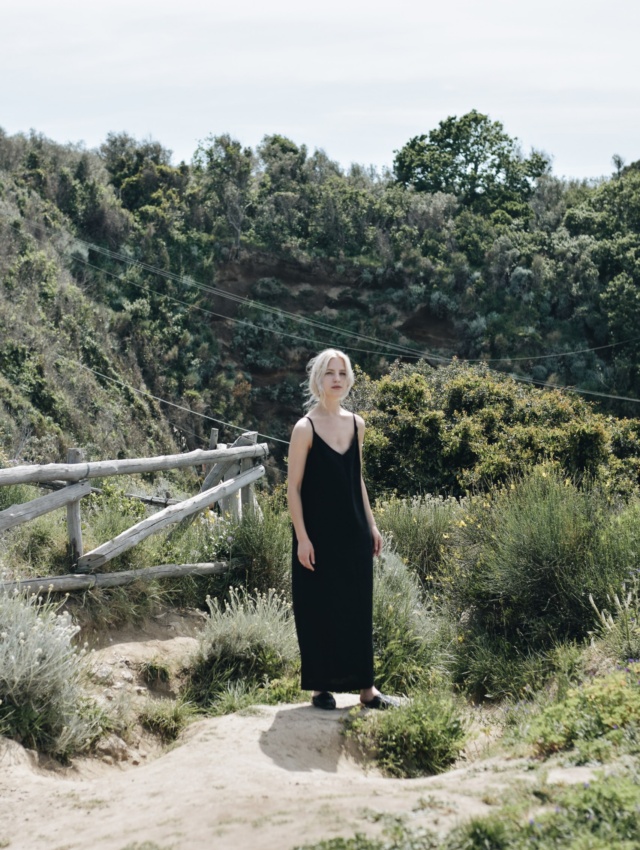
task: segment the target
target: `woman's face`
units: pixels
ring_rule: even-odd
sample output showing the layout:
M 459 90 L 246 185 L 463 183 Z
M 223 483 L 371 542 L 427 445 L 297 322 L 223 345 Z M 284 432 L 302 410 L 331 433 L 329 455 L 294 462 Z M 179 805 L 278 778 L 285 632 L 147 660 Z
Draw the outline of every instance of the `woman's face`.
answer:
M 346 393 L 348 382 L 347 370 L 345 364 L 341 358 L 334 357 L 330 359 L 322 379 L 322 386 L 326 398 L 342 398 Z

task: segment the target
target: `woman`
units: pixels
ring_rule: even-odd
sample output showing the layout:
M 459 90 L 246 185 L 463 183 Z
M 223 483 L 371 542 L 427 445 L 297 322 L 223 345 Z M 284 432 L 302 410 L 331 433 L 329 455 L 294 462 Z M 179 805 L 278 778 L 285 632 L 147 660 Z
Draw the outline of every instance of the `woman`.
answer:
M 374 519 L 361 473 L 361 453 L 365 426 L 362 418 L 345 410 L 341 405 L 355 381 L 348 355 L 334 349 L 325 349 L 308 364 L 308 414 L 297 422 L 292 433 L 289 452 L 288 501 L 293 526 L 292 589 L 294 614 L 302 662 L 301 688 L 312 691 L 312 704 L 318 708 L 333 709 L 337 706 L 332 691 L 360 691 L 360 701 L 367 708 L 385 708 L 397 702 L 383 695 L 373 685 L 372 603 L 373 585 L 373 556 L 381 553 L 382 540 Z

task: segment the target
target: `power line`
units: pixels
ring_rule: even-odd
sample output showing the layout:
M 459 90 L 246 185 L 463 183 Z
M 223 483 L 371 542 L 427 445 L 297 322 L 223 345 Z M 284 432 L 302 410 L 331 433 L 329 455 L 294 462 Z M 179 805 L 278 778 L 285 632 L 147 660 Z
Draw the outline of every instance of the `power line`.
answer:
M 139 267 L 148 272 L 199 290 L 224 298 L 233 302 L 256 308 L 265 313 L 275 315 L 355 339 L 367 341 L 394 350 L 387 352 L 373 351 L 352 346 L 344 346 L 347 350 L 387 357 L 403 357 L 407 359 L 425 359 L 448 363 L 452 359 L 425 351 L 419 352 L 412 348 L 340 328 L 248 298 L 221 289 L 159 268 L 74 236 L 75 240 L 89 249 L 115 260 Z M 321 344 L 330 347 L 330 343 L 304 337 L 254 323 L 209 310 L 196 304 L 192 304 L 127 279 L 126 282 L 144 290 L 155 293 L 188 307 L 197 309 L 207 314 L 269 333 L 294 339 L 314 345 Z M 526 356 L 493 358 L 460 358 L 461 361 L 472 363 L 503 363 L 550 359 L 597 351 L 620 346 L 640 340 L 640 336 L 608 344 L 568 351 Z M 101 268 L 75 254 L 74 259 L 102 273 L 121 279 L 122 275 Z M 42 229 L 46 229 L 42 223 L 26 220 Z M 10 227 L 17 228 L 9 222 Z
M 342 346 L 348 350 L 388 357 L 404 357 L 408 359 L 429 359 L 448 364 L 452 358 L 447 358 L 427 352 L 418 353 L 411 349 L 391 343 L 382 343 L 375 338 L 337 328 L 236 295 L 163 270 L 74 237 L 79 242 L 88 248 L 117 260 L 138 266 L 151 273 L 243 304 L 247 304 L 268 313 L 278 315 L 318 327 L 328 328 L 343 335 L 358 339 L 367 339 L 379 344 L 404 350 L 392 354 L 349 346 Z M 128 279 L 126 282 L 144 290 L 160 295 L 183 305 L 226 320 L 270 333 L 306 342 L 313 345 L 323 344 L 330 348 L 330 343 L 310 339 L 211 311 L 196 304 L 191 304 Z M 513 362 L 554 358 L 611 348 L 637 341 L 640 337 L 635 337 L 627 340 L 590 348 L 525 357 L 485 358 L 460 358 L 460 362 L 479 363 Z M 640 399 L 571 387 L 564 387 L 507 372 L 502 372 L 515 380 L 545 387 L 615 400 L 637 403 Z M 101 268 L 76 255 L 74 259 L 93 269 L 122 280 L 124 276 Z M 148 395 L 157 400 L 199 416 L 204 415 L 143 392 L 133 387 L 128 387 L 133 391 Z M 240 426 L 231 425 L 209 417 L 204 417 L 240 430 Z M 27 220 L 44 230 L 44 224 Z M 287 442 L 273 437 L 267 437 L 282 443 Z M 9 228 L 19 229 L 9 222 Z M 107 380 L 117 380 L 102 375 Z
M 159 291 L 143 284 L 128 279 L 124 280 L 123 274 L 119 274 L 99 267 L 80 257 L 75 257 L 74 259 L 90 268 L 125 282 L 145 291 L 155 294 L 191 309 L 195 309 L 205 314 L 224 319 L 236 324 L 253 328 L 268 333 L 304 342 L 312 346 L 324 345 L 326 347 L 334 347 L 333 343 L 301 336 L 276 328 L 261 325 L 214 311 L 197 304 L 184 301 L 174 296 Z M 409 357 L 411 356 L 394 352 L 390 353 L 361 348 L 349 345 L 340 346 L 348 351 L 371 354 L 388 358 L 395 357 Z M 428 358 L 445 363 L 449 362 L 450 358 L 430 354 L 426 355 L 411 355 L 412 359 L 423 359 Z M 345 336 L 348 331 L 344 331 Z
M 147 391 L 141 390 L 125 382 L 97 371 L 79 361 L 60 355 L 59 359 L 80 367 L 92 373 L 97 376 L 122 386 L 136 393 L 190 414 L 240 431 L 247 431 L 246 427 L 238 426 L 185 407 L 157 396 Z M 270 440 L 288 445 L 287 441 L 259 432 L 259 436 L 265 437 Z

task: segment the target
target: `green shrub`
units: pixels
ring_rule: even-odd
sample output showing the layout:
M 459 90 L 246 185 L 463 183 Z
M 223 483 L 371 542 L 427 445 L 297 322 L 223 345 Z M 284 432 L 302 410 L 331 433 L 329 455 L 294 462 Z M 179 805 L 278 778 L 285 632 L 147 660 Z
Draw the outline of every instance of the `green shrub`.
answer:
M 254 588 L 262 592 L 273 589 L 290 597 L 290 586 L 292 539 L 290 519 L 280 496 L 260 499 L 261 514 L 250 512 L 245 513 L 240 522 L 231 533 L 233 537 L 233 565 L 247 588 Z
M 612 532 L 612 510 L 607 498 L 596 488 L 578 488 L 553 465 L 547 464 L 533 469 L 529 474 L 497 493 L 471 500 L 466 517 L 460 520 L 457 544 L 457 563 L 452 572 L 450 590 L 460 613 L 467 612 L 471 631 L 504 638 L 521 653 L 543 650 L 563 640 L 586 638 L 596 619 L 589 595 L 600 605 L 606 598 L 608 588 L 619 588 L 635 558 L 635 551 L 623 535 Z
M 392 497 L 376 503 L 374 512 L 378 527 L 384 535 L 390 537 L 396 550 L 416 572 L 425 585 L 430 585 L 443 569 L 443 563 L 450 546 L 453 524 L 461 513 L 460 503 L 454 499 L 426 495 L 409 498 Z
M 486 817 L 475 817 L 457 827 L 446 836 L 439 836 L 425 830 L 412 828 L 401 822 L 384 829 L 383 838 L 370 838 L 360 834 L 347 838 L 338 837 L 302 847 L 297 850 L 535 850 L 636 850 L 640 837 L 640 788 L 636 779 L 625 776 L 613 776 L 593 782 L 574 786 L 544 786 L 534 789 L 534 793 L 523 800 L 519 806 L 513 806 Z
M 14 737 L 28 747 L 37 748 L 63 758 L 88 748 L 101 732 L 101 714 L 85 695 L 82 686 L 84 671 L 81 652 L 73 646 L 72 639 L 79 629 L 71 623 L 68 613 L 59 613 L 59 608 L 34 596 L 26 598 L 17 594 L 12 596 L 0 593 L 0 733 Z
M 364 714 L 358 710 L 358 716 L 352 716 L 347 727 L 347 734 L 354 739 L 364 751 L 372 753 L 377 763 L 387 775 L 399 777 L 415 777 L 440 773 L 452 764 L 461 752 L 466 735 L 461 713 L 453 699 L 442 692 L 418 693 L 405 704 L 397 708 L 381 712 L 368 712 Z
M 453 668 L 453 677 L 473 699 L 478 701 L 486 699 L 495 701 L 525 698 L 540 688 L 551 678 L 554 672 L 553 663 L 547 652 L 534 650 L 520 651 L 503 637 L 467 631 L 461 634 L 457 643 Z
M 500 485 L 546 458 L 555 458 L 564 475 L 587 475 L 595 477 L 606 471 L 626 488 L 637 481 L 635 468 L 627 464 L 627 468 L 614 461 L 612 441 L 616 430 L 606 417 L 595 412 L 579 397 L 525 386 L 484 366 L 456 363 L 435 369 L 421 362 L 393 366 L 388 374 L 376 381 L 361 379 L 354 395 L 354 408 L 362 413 L 367 423 L 364 450 L 364 461 L 371 495 L 377 498 L 395 490 L 403 494 L 438 493 L 459 496 Z M 635 457 L 638 448 L 628 444 L 627 451 Z
M 289 604 L 282 596 L 271 590 L 251 597 L 246 591 L 232 588 L 227 601 L 209 600 L 209 617 L 201 635 L 199 651 L 191 671 L 188 692 L 198 704 L 206 705 L 232 682 L 241 680 L 248 684 L 260 685 L 268 680 L 279 678 L 292 670 L 298 660 L 298 649 L 294 623 Z
M 577 786 L 543 788 L 537 790 L 536 809 L 544 802 L 547 808 L 534 816 L 525 817 L 524 813 L 504 812 L 484 818 L 475 818 L 454 830 L 441 845 L 442 850 L 544 850 L 635 850 L 640 840 L 640 788 L 634 779 L 616 776 Z
M 637 741 L 640 728 L 640 662 L 631 662 L 625 669 L 570 689 L 565 698 L 545 708 L 539 717 L 532 723 L 530 735 L 538 753 L 546 756 L 560 750 L 569 749 L 579 743 L 603 739 L 615 746 L 623 744 L 628 729 Z
M 382 690 L 403 694 L 421 686 L 427 686 L 442 678 L 449 665 L 451 656 L 450 645 L 452 638 L 452 629 L 447 619 L 427 606 L 416 576 L 393 551 L 386 551 L 376 564 L 374 574 L 373 627 L 375 681 Z

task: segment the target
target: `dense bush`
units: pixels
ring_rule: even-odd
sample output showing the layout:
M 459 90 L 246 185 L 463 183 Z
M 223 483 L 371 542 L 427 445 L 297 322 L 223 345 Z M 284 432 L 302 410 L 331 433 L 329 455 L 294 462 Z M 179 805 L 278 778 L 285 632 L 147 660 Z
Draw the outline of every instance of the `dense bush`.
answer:
M 378 764 L 387 775 L 399 777 L 414 777 L 441 773 L 460 755 L 466 736 L 464 724 L 460 710 L 451 696 L 435 691 L 428 694 L 422 693 L 416 694 L 402 706 L 383 712 L 352 716 L 347 726 L 347 734 L 356 740 L 362 749 L 373 754 Z
M 632 534 L 624 534 L 607 497 L 596 487 L 579 488 L 554 465 L 545 464 L 502 490 L 471 500 L 466 518 L 459 520 L 457 560 L 451 579 L 451 596 L 455 598 L 460 612 L 465 612 L 472 630 L 502 637 L 521 650 L 548 648 L 558 641 L 585 638 L 595 619 L 590 595 L 598 605 L 603 603 L 610 588 L 619 588 L 636 563 L 636 533 L 627 525 Z
M 33 596 L 26 598 L 18 594 L 11 596 L 0 592 L 0 733 L 14 737 L 28 747 L 37 748 L 63 758 L 88 748 L 101 732 L 101 713 L 86 696 L 82 686 L 84 672 L 81 652 L 71 642 L 78 629 L 71 622 L 69 616 L 50 603 Z
M 596 678 L 570 690 L 564 698 L 546 707 L 531 725 L 530 738 L 538 754 L 546 756 L 558 751 L 578 747 L 584 750 L 582 761 L 588 761 L 597 753 L 601 757 L 606 750 L 623 745 L 626 739 L 628 749 L 630 743 L 633 752 L 640 752 L 640 662 L 630 662 L 626 668 L 603 677 Z M 589 746 L 591 742 L 598 742 L 598 747 Z
M 188 692 L 197 703 L 206 707 L 218 698 L 231 682 L 237 681 L 258 686 L 272 679 L 279 679 L 296 667 L 298 656 L 298 649 L 293 619 L 288 602 L 273 590 L 251 596 L 246 590 L 232 588 L 227 601 L 209 600 L 209 615 L 200 638 L 200 647 L 190 671 Z
M 434 369 L 424 364 L 395 366 L 388 375 L 374 382 L 363 377 L 352 402 L 363 414 L 367 423 L 364 457 L 367 477 L 373 496 L 395 492 L 405 495 L 427 493 L 459 496 L 500 484 L 538 462 L 554 458 L 567 476 L 603 476 L 612 488 L 628 489 L 639 484 L 632 465 L 620 463 L 622 451 L 628 459 L 638 453 L 631 439 L 622 443 L 608 418 L 596 413 L 579 397 L 529 387 L 482 367 L 458 364 Z

